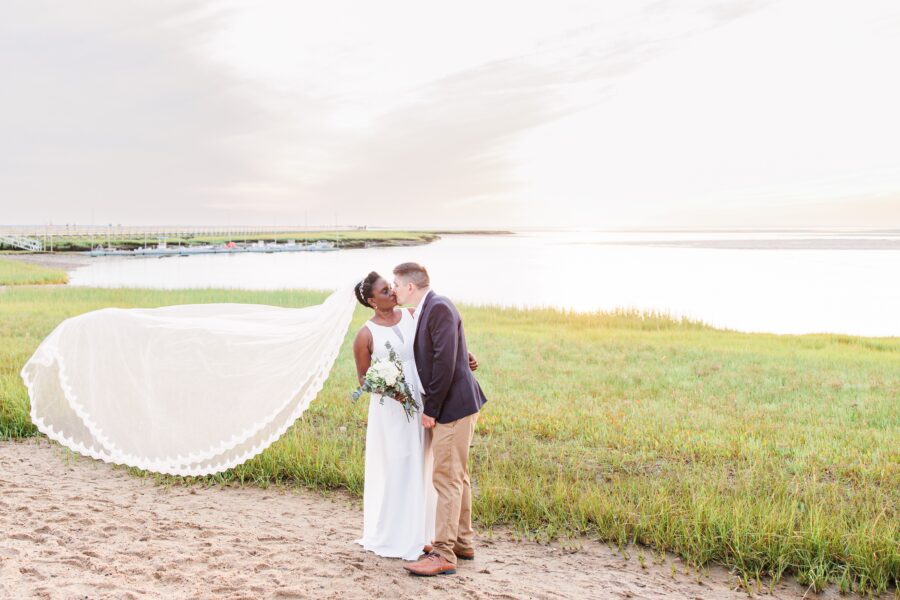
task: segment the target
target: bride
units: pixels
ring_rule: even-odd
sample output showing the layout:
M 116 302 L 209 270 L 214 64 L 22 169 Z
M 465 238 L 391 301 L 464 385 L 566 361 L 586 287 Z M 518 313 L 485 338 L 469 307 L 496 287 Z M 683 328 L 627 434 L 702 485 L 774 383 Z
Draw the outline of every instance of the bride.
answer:
M 418 414 L 410 420 L 399 401 L 372 393 L 369 403 L 365 458 L 364 509 L 363 537 L 357 543 L 380 556 L 415 560 L 424 552 L 428 551 L 435 529 L 436 494 L 432 484 L 432 455 L 430 447 L 430 433 L 424 429 Z M 358 333 L 353 345 L 358 377 L 361 384 L 373 359 L 388 360 L 388 342 L 402 360 L 404 373 L 420 412 L 422 408 L 420 388 L 414 361 L 413 344 L 417 327 L 410 309 L 399 309 L 397 300 L 388 282 L 373 271 L 355 287 L 356 297 L 360 304 L 375 311 Z
M 45 338 L 21 371 L 30 399 L 32 421 L 43 434 L 72 450 L 100 460 L 172 475 L 203 476 L 230 469 L 265 451 L 299 418 L 322 388 L 341 347 L 357 301 L 375 311 L 353 344 L 358 374 L 364 375 L 373 358 L 386 357 L 388 340 L 404 360 L 404 371 L 421 409 L 420 385 L 414 363 L 415 320 L 407 309 L 397 309 L 397 300 L 386 281 L 373 272 L 357 285 L 353 294 L 349 285 L 331 294 L 322 304 L 300 308 L 239 304 L 196 304 L 143 309 L 104 308 L 65 319 Z M 384 556 L 417 559 L 434 535 L 436 495 L 431 482 L 432 463 L 428 436 L 418 418 L 408 420 L 400 403 L 375 396 L 370 399 L 366 452 L 363 547 Z M 478 366 L 470 355 L 470 369 Z

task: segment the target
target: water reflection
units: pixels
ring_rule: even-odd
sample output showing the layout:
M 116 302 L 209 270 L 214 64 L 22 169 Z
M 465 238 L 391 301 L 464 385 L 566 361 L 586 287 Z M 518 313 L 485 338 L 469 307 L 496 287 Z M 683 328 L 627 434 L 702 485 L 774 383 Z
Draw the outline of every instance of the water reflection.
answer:
M 699 319 L 717 326 L 741 330 L 783 333 L 838 332 L 865 335 L 900 335 L 900 253 L 897 232 L 829 234 L 803 232 L 645 233 L 527 233 L 508 236 L 448 236 L 428 246 L 363 249 L 326 253 L 173 257 L 167 258 L 98 258 L 71 274 L 71 285 L 113 287 L 195 288 L 200 287 L 228 287 L 253 289 L 308 288 L 327 289 L 358 280 L 372 269 L 389 276 L 392 266 L 405 261 L 422 262 L 430 271 L 434 288 L 461 303 L 530 307 L 547 306 L 584 311 L 629 307 L 658 310 Z M 800 249 L 783 244 L 799 240 L 813 240 Z M 736 240 L 750 240 L 737 249 L 724 247 Z M 862 239 L 865 245 L 848 247 L 847 239 Z M 712 247 L 704 247 L 703 240 L 713 241 Z

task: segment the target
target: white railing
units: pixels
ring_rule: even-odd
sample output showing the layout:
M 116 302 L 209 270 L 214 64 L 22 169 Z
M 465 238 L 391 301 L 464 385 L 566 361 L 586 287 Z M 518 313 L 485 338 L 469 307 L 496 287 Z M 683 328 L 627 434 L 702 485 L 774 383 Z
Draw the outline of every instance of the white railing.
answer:
M 0 235 L 0 245 L 5 245 L 36 252 L 42 251 L 43 245 L 40 240 L 22 236 L 12 235 Z

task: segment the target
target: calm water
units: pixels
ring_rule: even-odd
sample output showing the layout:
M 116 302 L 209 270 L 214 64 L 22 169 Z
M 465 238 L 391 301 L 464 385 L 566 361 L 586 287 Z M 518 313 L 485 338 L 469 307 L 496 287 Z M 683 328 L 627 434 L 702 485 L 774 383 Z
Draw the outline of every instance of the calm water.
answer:
M 900 232 L 865 233 L 623 233 L 589 232 L 585 233 L 524 233 L 507 236 L 448 236 L 428 246 L 348 250 L 326 253 L 302 253 L 146 258 L 99 258 L 71 273 L 71 284 L 80 286 L 180 288 L 227 287 L 256 289 L 297 288 L 331 288 L 361 279 L 371 269 L 390 275 L 393 265 L 416 260 L 429 268 L 434 289 L 462 303 L 522 306 L 549 306 L 585 311 L 629 307 L 658 310 L 699 319 L 716 326 L 741 330 L 786 333 L 836 332 L 876 336 L 900 336 Z

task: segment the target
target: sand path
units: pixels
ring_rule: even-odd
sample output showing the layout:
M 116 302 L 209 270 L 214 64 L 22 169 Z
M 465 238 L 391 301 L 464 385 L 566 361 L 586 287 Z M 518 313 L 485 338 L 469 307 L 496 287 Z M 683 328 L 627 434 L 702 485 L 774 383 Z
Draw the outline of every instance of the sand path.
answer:
M 461 565 L 458 575 L 422 579 L 406 575 L 399 560 L 384 559 L 365 552 L 353 543 L 363 520 L 358 502 L 341 493 L 326 496 L 312 491 L 247 488 L 162 487 L 104 463 L 76 456 L 42 438 L 18 442 L 0 442 L 0 598 L 166 598 L 218 598 L 229 599 L 285 598 L 524 598 L 747 599 L 747 593 L 734 590 L 734 580 L 723 569 L 713 568 L 700 581 L 675 558 L 656 565 L 649 556 L 643 569 L 636 558 L 626 559 L 599 543 L 585 540 L 579 552 L 514 540 L 502 532 L 478 538 L 478 559 Z M 805 590 L 795 583 L 783 581 L 768 598 L 801 598 Z

